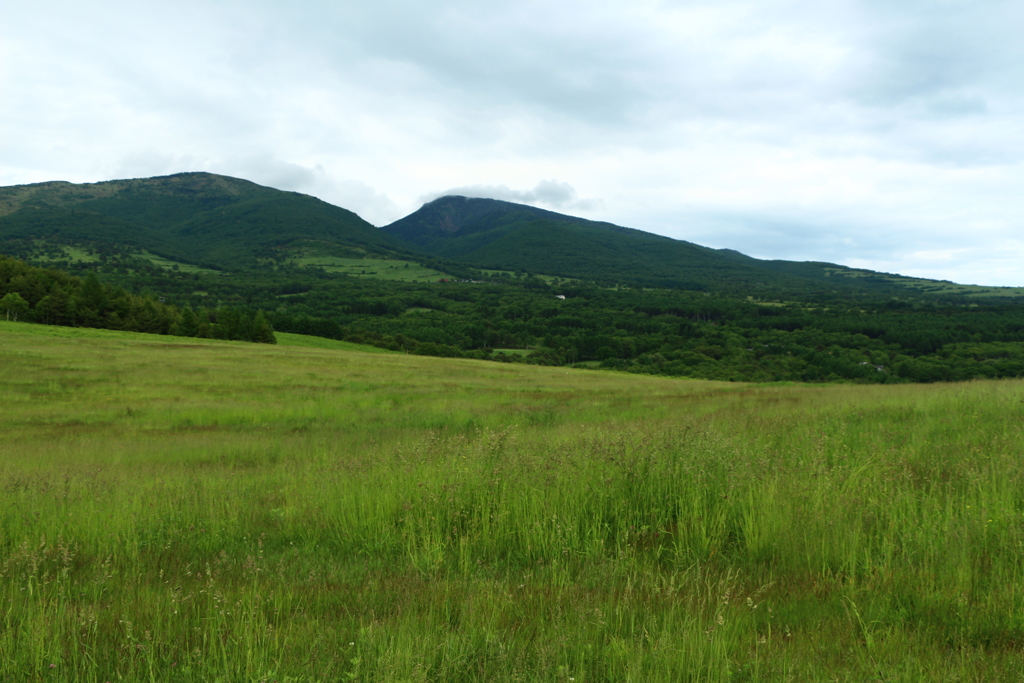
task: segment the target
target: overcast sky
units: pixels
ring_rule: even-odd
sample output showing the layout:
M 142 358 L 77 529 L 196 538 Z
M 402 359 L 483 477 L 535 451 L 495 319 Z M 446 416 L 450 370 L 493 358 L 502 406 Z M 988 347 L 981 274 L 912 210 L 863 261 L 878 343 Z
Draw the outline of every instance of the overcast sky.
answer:
M 204 170 L 316 195 L 382 226 L 449 192 L 523 202 L 765 258 L 824 261 L 966 283 L 1024 286 L 1024 4 L 1019 0 L 797 0 L 709 1 L 423 0 L 92 2 L 35 1 L 6 4 L 0 23 L 0 186 L 52 180 L 86 182 Z

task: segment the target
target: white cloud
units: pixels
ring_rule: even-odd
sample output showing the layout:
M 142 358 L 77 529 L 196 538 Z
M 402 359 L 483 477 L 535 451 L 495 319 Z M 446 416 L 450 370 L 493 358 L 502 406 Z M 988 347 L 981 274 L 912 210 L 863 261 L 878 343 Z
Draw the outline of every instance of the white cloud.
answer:
M 570 184 L 553 180 L 541 180 L 531 190 L 514 190 L 505 185 L 490 186 L 486 185 L 474 185 L 457 187 L 425 195 L 422 199 L 426 202 L 448 195 L 482 198 L 488 198 L 532 205 L 538 205 L 565 211 L 573 211 L 590 212 L 601 208 L 602 202 L 598 199 L 579 199 L 576 190 Z

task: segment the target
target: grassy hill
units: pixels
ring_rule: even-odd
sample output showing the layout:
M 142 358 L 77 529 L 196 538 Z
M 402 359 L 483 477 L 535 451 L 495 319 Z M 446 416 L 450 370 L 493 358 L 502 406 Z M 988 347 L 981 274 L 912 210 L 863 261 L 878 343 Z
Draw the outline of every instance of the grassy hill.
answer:
M 1021 575 L 1024 570 L 1024 384 L 1019 380 L 926 386 L 756 386 L 315 348 L 281 347 L 0 322 L 0 430 L 3 434 L 0 588 L 5 599 L 0 641 L 0 679 L 26 681 L 507 681 L 1017 681 L 1024 672 Z

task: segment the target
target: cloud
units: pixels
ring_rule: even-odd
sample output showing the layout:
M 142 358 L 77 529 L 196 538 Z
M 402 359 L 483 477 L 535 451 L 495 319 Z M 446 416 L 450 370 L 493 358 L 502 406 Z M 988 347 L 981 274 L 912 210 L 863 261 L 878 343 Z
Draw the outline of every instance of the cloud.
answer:
M 396 211 L 395 203 L 388 197 L 361 180 L 350 178 L 337 178 L 321 164 L 310 166 L 284 161 L 269 155 L 254 155 L 245 157 L 221 160 L 207 164 L 207 171 L 242 177 L 266 186 L 313 195 L 354 212 L 372 224 L 381 225 L 390 222 Z
M 205 169 L 318 196 L 384 225 L 415 209 L 434 188 L 545 206 L 702 243 L 779 258 L 886 260 L 901 267 L 942 269 L 950 279 L 986 272 L 984 261 L 1002 279 L 1024 284 L 1024 268 L 997 258 L 998 245 L 1024 231 L 1020 186 L 1024 178 L 1024 44 L 1019 39 L 1020 3 L 995 0 L 763 0 L 640 0 L 627 4 L 605 0 L 467 0 L 279 3 L 266 0 L 183 1 L 174 6 L 111 0 L 96 3 L 45 0 L 6 7 L 0 40 L 0 185 L 60 178 L 77 182 Z M 964 256 L 930 263 L 923 255 L 946 250 Z
M 541 205 L 558 209 L 588 212 L 600 209 L 603 205 L 600 199 L 589 198 L 585 199 L 578 198 L 576 190 L 570 184 L 553 180 L 541 180 L 531 190 L 515 190 L 503 185 L 490 186 L 486 185 L 474 185 L 454 187 L 444 191 L 432 193 L 422 198 L 424 203 L 440 197 L 451 195 L 480 198 L 487 198 L 532 205 Z
M 309 166 L 283 160 L 267 153 L 216 159 L 183 155 L 177 156 L 150 150 L 126 156 L 114 165 L 106 175 L 110 178 L 138 178 L 172 174 L 184 170 L 201 171 L 242 178 L 265 186 L 312 195 L 356 213 L 373 225 L 382 225 L 392 222 L 399 210 L 392 199 L 361 180 L 349 178 L 337 178 L 321 164 Z
M 951 280 L 948 276 L 951 269 L 960 275 L 952 281 L 964 284 L 979 284 L 987 286 L 1020 286 L 1019 265 L 1024 259 L 1024 241 L 1016 239 L 998 241 L 994 254 L 990 246 L 975 246 L 967 245 L 960 247 L 868 258 L 854 258 L 849 260 L 847 265 L 879 271 L 938 280 Z

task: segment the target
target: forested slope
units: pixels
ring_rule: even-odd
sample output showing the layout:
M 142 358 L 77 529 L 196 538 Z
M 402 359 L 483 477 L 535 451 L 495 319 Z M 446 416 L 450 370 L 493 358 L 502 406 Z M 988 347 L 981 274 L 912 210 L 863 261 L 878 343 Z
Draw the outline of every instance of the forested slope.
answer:
M 16 259 L 0 255 L 0 315 L 9 320 L 56 325 L 90 327 L 171 335 L 275 343 L 274 331 L 261 311 L 256 313 L 227 306 L 211 309 L 200 308 L 198 313 L 187 306 L 182 308 L 165 302 L 164 298 L 133 294 L 121 288 L 101 283 L 93 272 L 82 279 L 57 270 L 34 267 Z
M 693 377 L 755 381 L 825 381 L 900 382 L 1024 376 L 1024 307 L 1012 301 L 977 304 L 957 298 L 894 299 L 890 298 L 825 299 L 817 303 L 756 300 L 675 289 L 610 288 L 584 282 L 549 283 L 535 277 L 420 284 L 333 276 L 324 272 L 295 269 L 231 276 L 176 273 L 153 268 L 129 275 L 107 274 L 127 284 L 165 293 L 171 301 L 194 306 L 226 305 L 263 309 L 276 330 L 329 337 L 415 353 L 558 365 L 582 363 L 627 371 Z
M 306 195 L 264 187 L 242 180 L 204 173 L 185 173 L 165 177 L 75 185 L 68 183 L 48 183 L 0 188 L 0 244 L 42 240 L 54 243 L 86 243 L 97 248 L 129 245 L 180 261 L 217 269 L 240 269 L 258 267 L 261 261 L 277 259 L 282 248 L 311 242 L 324 248 L 343 247 L 363 252 L 404 250 L 400 243 L 351 212 Z
M 817 301 L 821 299 L 916 295 L 925 292 L 965 290 L 951 283 L 941 283 L 823 263 L 756 259 L 732 250 L 711 248 L 605 222 L 593 221 L 500 200 L 447 196 L 428 203 L 415 212 L 381 229 L 410 245 L 434 255 L 490 269 L 512 270 L 641 287 L 674 288 L 747 296 Z M 1024 290 L 1010 292 L 992 288 L 976 288 L 973 294 L 1022 295 Z

